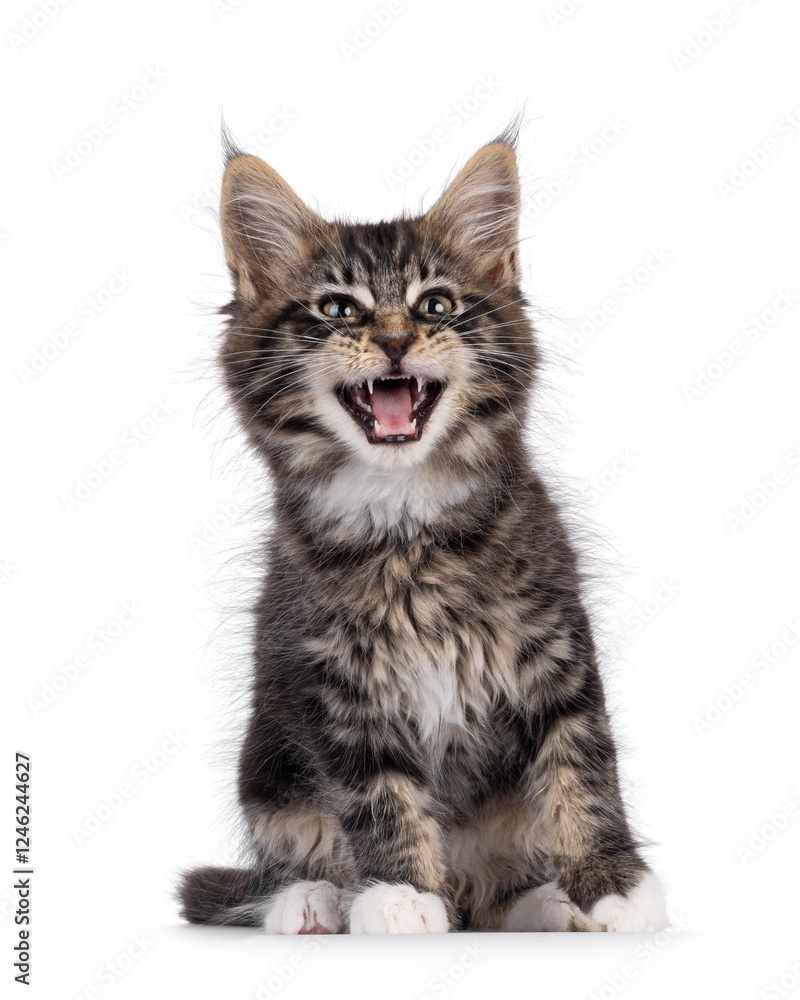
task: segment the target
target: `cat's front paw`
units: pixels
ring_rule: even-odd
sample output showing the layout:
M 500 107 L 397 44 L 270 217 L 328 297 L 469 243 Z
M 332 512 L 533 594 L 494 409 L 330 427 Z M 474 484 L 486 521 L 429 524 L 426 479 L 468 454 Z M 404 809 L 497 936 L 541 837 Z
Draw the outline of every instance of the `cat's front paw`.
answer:
M 603 897 L 594 905 L 589 915 L 592 921 L 611 932 L 652 932 L 662 930 L 668 923 L 664 891 L 658 878 L 653 872 L 648 871 L 638 885 L 625 896 L 614 894 Z
M 305 881 L 293 884 L 280 891 L 271 899 L 264 920 L 264 930 L 270 934 L 328 934 L 343 933 L 346 929 L 346 893 L 326 881 Z
M 350 934 L 415 933 L 447 933 L 449 928 L 446 909 L 442 900 L 433 893 L 421 893 L 411 886 L 403 884 L 397 885 L 379 883 L 356 895 L 350 910 Z

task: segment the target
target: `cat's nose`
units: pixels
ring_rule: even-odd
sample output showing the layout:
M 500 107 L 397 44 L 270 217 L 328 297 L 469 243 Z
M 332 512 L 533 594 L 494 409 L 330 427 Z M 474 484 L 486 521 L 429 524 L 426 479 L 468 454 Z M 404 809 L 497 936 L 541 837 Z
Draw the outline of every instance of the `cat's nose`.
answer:
M 407 352 L 415 339 L 413 335 L 402 331 L 390 331 L 378 335 L 373 338 L 374 342 L 383 350 L 390 360 L 397 361 L 401 359 Z

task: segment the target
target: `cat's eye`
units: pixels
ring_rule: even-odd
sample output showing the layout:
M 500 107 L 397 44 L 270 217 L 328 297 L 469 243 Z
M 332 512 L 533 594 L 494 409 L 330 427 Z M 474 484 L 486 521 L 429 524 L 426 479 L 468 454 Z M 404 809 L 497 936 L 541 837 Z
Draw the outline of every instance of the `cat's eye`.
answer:
M 330 318 L 337 319 L 353 320 L 357 318 L 359 314 L 358 308 L 352 300 L 344 299 L 336 299 L 324 303 L 321 307 L 323 313 Z
M 453 304 L 449 299 L 442 295 L 428 295 L 420 303 L 419 310 L 423 315 L 433 317 L 444 316 L 452 310 Z

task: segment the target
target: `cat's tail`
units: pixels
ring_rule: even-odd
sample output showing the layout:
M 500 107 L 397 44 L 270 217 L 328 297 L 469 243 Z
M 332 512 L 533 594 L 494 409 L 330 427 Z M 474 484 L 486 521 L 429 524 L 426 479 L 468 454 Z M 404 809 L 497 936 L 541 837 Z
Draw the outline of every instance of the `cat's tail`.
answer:
M 182 905 L 181 916 L 188 922 L 221 925 L 262 926 L 266 905 L 272 887 L 266 884 L 263 876 L 254 869 L 222 867 L 201 867 L 183 873 L 176 893 Z

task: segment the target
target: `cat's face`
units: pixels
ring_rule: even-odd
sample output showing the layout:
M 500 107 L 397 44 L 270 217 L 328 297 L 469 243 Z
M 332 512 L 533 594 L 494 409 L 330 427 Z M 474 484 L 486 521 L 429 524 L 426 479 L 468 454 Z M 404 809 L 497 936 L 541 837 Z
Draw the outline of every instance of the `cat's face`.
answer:
M 228 384 L 250 437 L 282 468 L 307 473 L 353 461 L 384 469 L 418 466 L 433 456 L 478 464 L 519 427 L 535 363 L 535 351 L 516 281 L 518 188 L 513 152 L 497 142 L 478 152 L 432 209 L 422 217 L 375 224 L 328 223 L 309 210 L 269 167 L 251 156 L 236 156 L 228 165 L 223 191 L 223 230 L 228 261 L 238 282 L 222 356 Z

